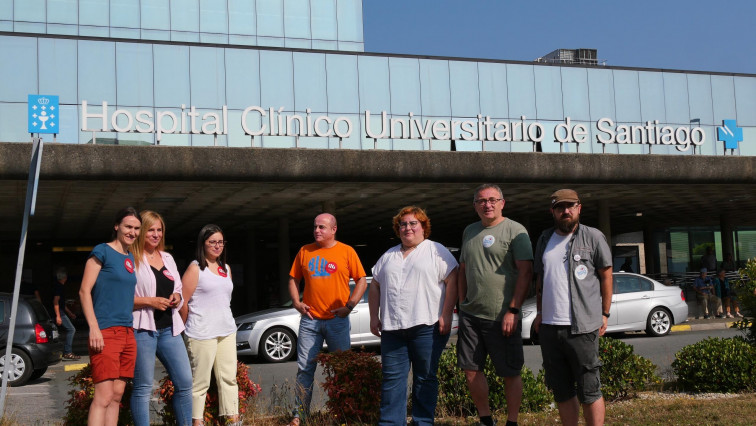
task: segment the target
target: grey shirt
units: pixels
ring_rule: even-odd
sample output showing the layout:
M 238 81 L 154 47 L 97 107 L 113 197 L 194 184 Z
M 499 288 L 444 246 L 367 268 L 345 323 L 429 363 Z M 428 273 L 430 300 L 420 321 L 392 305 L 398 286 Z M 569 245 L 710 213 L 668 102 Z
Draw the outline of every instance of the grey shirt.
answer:
M 601 289 L 597 270 L 612 266 L 612 257 L 610 248 L 603 233 L 597 229 L 585 225 L 579 224 L 570 241 L 567 254 L 568 270 L 568 278 L 570 282 L 571 321 L 571 332 L 576 333 L 586 333 L 595 331 L 603 325 Z M 543 260 L 544 250 L 555 229 L 551 228 L 542 233 L 537 242 L 534 260 L 534 273 L 543 276 L 544 269 Z

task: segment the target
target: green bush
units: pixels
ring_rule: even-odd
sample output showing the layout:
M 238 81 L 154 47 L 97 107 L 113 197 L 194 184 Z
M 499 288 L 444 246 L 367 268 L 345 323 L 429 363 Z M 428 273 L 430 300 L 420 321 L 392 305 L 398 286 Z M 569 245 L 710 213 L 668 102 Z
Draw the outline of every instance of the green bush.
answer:
M 635 354 L 633 346 L 616 339 L 605 337 L 601 337 L 599 341 L 599 357 L 602 363 L 601 374 L 602 393 L 605 399 L 611 401 L 636 397 L 638 391 L 646 390 L 650 385 L 658 384 L 662 381 L 655 373 L 656 367 L 650 360 Z
M 464 372 L 457 366 L 456 347 L 453 345 L 441 355 L 438 374 L 439 388 L 437 410 L 437 417 L 444 416 L 465 416 L 476 415 L 477 412 L 468 390 Z M 520 412 L 532 412 L 541 411 L 548 407 L 553 400 L 553 396 L 546 387 L 542 371 L 536 377 L 527 367 L 523 367 L 521 375 L 523 382 L 523 397 Z M 505 386 L 504 378 L 497 376 L 490 360 L 488 358 L 484 371 L 489 387 L 489 402 L 492 410 L 502 410 L 506 409 Z
M 91 364 L 87 364 L 83 369 L 68 379 L 71 389 L 67 392 L 70 397 L 66 404 L 66 412 L 64 418 L 64 425 L 86 425 L 90 407 L 94 394 L 94 385 L 91 374 Z M 128 425 L 133 424 L 130 408 L 130 399 L 133 386 L 130 380 L 127 381 L 125 390 L 121 400 L 118 423 L 118 425 Z
M 737 322 L 736 325 L 745 335 L 748 342 L 753 345 L 756 345 L 756 322 L 752 317 L 756 312 L 756 295 L 753 294 L 756 287 L 756 258 L 747 261 L 745 267 L 738 270 L 741 280 L 737 282 L 731 282 L 731 287 L 737 292 L 739 300 L 740 310 L 751 316 L 751 318 L 746 317 Z
M 678 382 L 684 389 L 695 392 L 736 392 L 756 390 L 756 382 L 754 378 L 756 374 L 756 347 L 752 346 L 741 336 L 731 338 L 709 338 L 685 347 L 676 353 L 672 366 L 678 378 Z
M 381 363 L 373 354 L 348 350 L 318 354 L 317 361 L 324 369 L 325 379 L 321 385 L 327 393 L 329 399 L 326 403 L 326 407 L 332 418 L 340 424 L 376 424 L 379 418 L 382 377 Z

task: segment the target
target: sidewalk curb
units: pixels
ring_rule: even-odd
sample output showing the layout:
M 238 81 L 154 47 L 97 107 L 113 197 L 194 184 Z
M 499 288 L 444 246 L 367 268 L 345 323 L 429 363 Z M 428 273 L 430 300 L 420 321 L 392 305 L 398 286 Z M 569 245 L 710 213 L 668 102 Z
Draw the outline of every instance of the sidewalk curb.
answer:
M 734 328 L 736 321 L 730 321 L 728 322 L 716 322 L 704 324 L 685 324 L 675 325 L 671 327 L 671 332 L 680 332 L 693 331 L 706 330 L 723 329 Z

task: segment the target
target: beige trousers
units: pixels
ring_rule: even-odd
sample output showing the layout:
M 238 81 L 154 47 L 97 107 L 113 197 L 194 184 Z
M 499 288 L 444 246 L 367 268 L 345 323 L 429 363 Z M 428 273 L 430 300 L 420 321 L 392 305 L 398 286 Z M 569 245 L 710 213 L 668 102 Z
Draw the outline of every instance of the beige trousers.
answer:
M 203 419 L 206 395 L 211 381 L 211 368 L 215 375 L 219 398 L 219 415 L 224 416 L 231 416 L 239 414 L 238 403 L 238 388 L 236 378 L 237 367 L 236 344 L 236 333 L 227 336 L 204 340 L 198 340 L 187 337 L 187 348 L 192 370 L 193 383 L 192 388 L 192 419 Z

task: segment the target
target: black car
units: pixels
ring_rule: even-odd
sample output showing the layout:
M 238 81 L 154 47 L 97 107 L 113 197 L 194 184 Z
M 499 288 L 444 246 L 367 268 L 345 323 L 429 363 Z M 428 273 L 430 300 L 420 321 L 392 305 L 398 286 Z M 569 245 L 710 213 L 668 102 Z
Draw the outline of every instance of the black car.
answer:
M 19 296 L 16 322 L 11 355 L 12 368 L 8 380 L 9 386 L 21 386 L 29 380 L 41 377 L 46 371 L 48 367 L 61 361 L 62 357 L 63 343 L 59 338 L 58 330 L 54 322 L 41 302 L 31 296 Z M 6 346 L 9 330 L 12 301 L 13 294 L 9 293 L 0 293 L 0 366 L 0 379 L 5 365 Z

